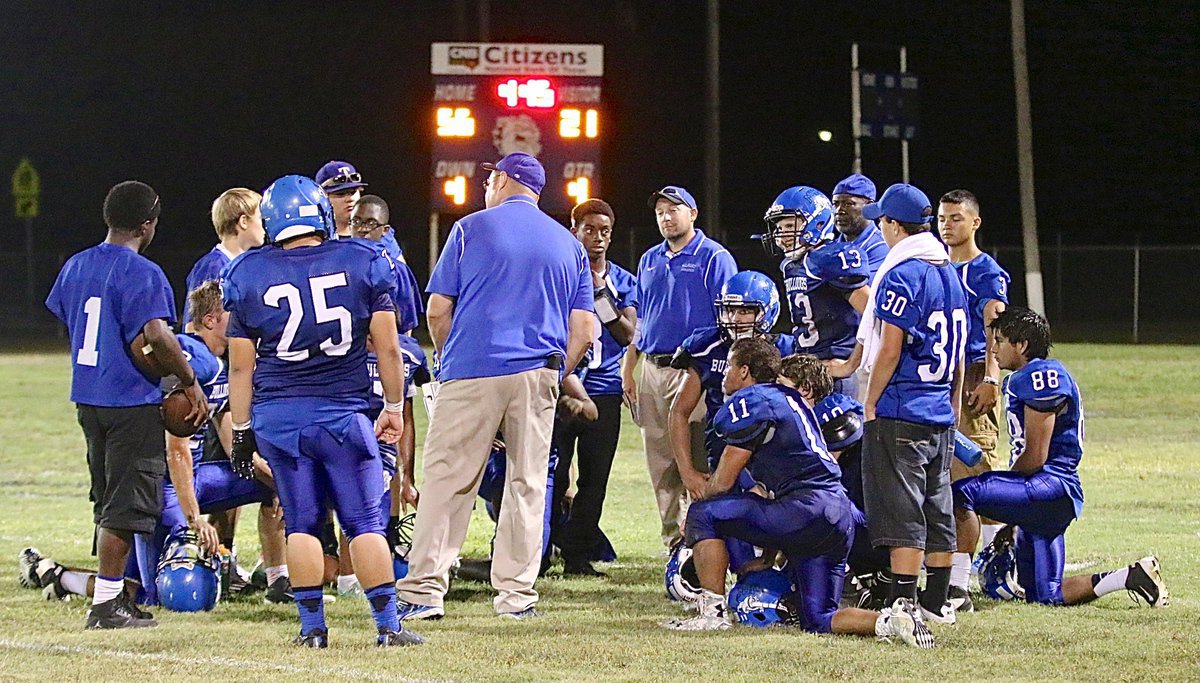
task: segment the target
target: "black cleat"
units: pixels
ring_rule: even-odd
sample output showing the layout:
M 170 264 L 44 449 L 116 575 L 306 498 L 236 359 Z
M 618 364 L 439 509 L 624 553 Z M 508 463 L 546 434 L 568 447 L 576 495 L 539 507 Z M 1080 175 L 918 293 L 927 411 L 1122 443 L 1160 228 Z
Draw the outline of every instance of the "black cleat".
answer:
M 969 592 L 960 586 L 949 586 L 948 597 L 948 602 L 955 612 L 968 613 L 974 612 L 973 604 Z
M 292 641 L 295 646 L 308 648 L 323 649 L 328 647 L 328 634 L 326 629 L 315 629 L 307 634 L 300 634 Z
M 397 632 L 387 628 L 379 628 L 376 644 L 380 647 L 398 647 L 424 644 L 425 640 L 419 635 L 409 631 L 405 631 L 402 626 Z
M 132 614 L 141 619 L 154 620 L 153 614 L 140 608 L 136 603 L 137 602 L 124 591 L 116 598 L 123 601 L 125 605 Z
M 147 619 L 141 618 L 131 611 L 126 603 L 118 597 L 100 604 L 93 604 L 88 614 L 84 629 L 113 629 L 154 627 L 158 625 L 154 618 Z
M 586 561 L 572 561 L 564 563 L 563 576 L 604 577 L 608 576 L 603 572 L 599 571 L 593 567 L 591 563 Z
M 1156 557 L 1148 556 L 1130 565 L 1125 586 L 1136 603 L 1139 598 L 1147 603 L 1151 608 L 1166 607 L 1169 603 L 1169 593 L 1161 577 L 1159 563 Z
M 264 598 L 264 602 L 270 604 L 286 604 L 294 602 L 294 597 L 289 578 L 285 576 L 278 579 L 267 587 Z
M 68 601 L 72 598 L 72 593 L 66 590 L 61 583 L 61 577 L 65 570 L 61 565 L 55 564 L 50 570 L 44 573 L 39 577 L 39 581 L 43 587 L 43 596 L 46 601 Z

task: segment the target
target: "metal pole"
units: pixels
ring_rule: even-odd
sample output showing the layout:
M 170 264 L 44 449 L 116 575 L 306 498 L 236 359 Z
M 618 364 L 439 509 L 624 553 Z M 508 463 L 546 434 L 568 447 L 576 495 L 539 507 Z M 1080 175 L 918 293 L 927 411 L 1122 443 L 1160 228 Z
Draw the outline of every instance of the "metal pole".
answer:
M 1017 116 L 1018 150 L 1024 257 L 1028 306 L 1044 316 L 1045 307 L 1036 218 L 1032 148 L 1032 134 L 1023 0 L 1011 0 L 1012 45 Z
M 852 168 L 852 173 L 862 173 L 861 122 L 861 99 L 859 73 L 858 43 L 854 42 L 851 46 L 851 119 L 854 151 L 854 156 Z
M 488 42 L 490 39 L 490 0 L 478 0 L 478 4 L 479 42 Z
M 902 176 L 902 182 L 906 184 L 909 183 L 909 142 L 902 129 L 901 134 L 901 154 Z M 900 46 L 899 51 L 900 71 L 902 75 L 907 72 L 907 55 L 905 46 Z
M 718 240 L 724 240 L 724 232 L 720 215 L 720 130 L 719 51 L 720 23 L 719 0 L 707 0 L 707 49 L 706 88 L 707 92 L 706 113 L 705 162 L 706 167 L 705 182 L 705 212 L 707 216 L 706 223 Z
M 28 311 L 33 312 L 36 308 L 35 277 L 34 242 L 33 223 L 33 217 L 26 217 L 25 222 L 25 237 L 27 276 L 27 301 Z
M 431 276 L 436 266 L 439 255 L 440 229 L 439 224 L 439 214 L 435 211 L 430 213 L 429 226 L 429 244 L 428 242 L 429 253 L 428 257 L 429 269 L 428 273 Z
M 1062 234 L 1060 230 L 1056 234 L 1056 322 L 1061 321 L 1063 316 L 1063 251 Z
M 1139 321 L 1140 277 L 1140 233 L 1136 235 L 1133 256 L 1133 341 L 1135 344 L 1139 342 Z

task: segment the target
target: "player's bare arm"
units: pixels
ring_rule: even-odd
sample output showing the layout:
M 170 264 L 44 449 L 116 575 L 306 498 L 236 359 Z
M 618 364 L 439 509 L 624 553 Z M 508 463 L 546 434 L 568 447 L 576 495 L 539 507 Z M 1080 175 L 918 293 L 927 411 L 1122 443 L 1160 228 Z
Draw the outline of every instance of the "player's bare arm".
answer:
M 863 348 L 860 343 L 857 342 L 851 354 L 846 360 L 834 359 L 829 359 L 823 362 L 832 379 L 843 379 L 850 376 L 856 372 L 861 363 Z
M 598 409 L 584 387 L 581 379 L 575 374 L 565 376 L 562 387 L 562 393 L 559 400 L 559 406 L 571 416 L 576 417 L 588 422 L 595 422 L 599 416 Z
M 178 378 L 191 405 L 191 410 L 185 418 L 198 427 L 208 416 L 208 403 L 203 391 L 196 380 L 195 374 L 188 363 L 177 339 L 164 320 L 156 318 L 149 321 L 145 324 L 142 331 L 146 341 L 152 348 L 155 356 L 168 373 Z
M 412 399 L 406 399 L 404 411 L 404 429 L 403 434 L 398 444 L 398 453 L 400 461 L 401 476 L 393 479 L 394 493 L 392 501 L 393 514 L 398 514 L 402 507 L 406 513 L 410 505 L 414 511 L 419 503 L 419 492 L 415 485 L 414 475 L 415 469 L 415 425 L 413 417 L 413 403 Z
M 700 402 L 703 391 L 699 374 L 694 368 L 689 368 L 682 387 L 673 402 L 668 417 L 668 429 L 672 450 L 683 484 L 693 498 L 698 500 L 706 497 L 709 475 L 696 470 L 692 463 L 691 445 L 690 416 Z
M 887 322 L 882 322 L 882 330 L 879 351 L 870 373 L 866 397 L 864 404 L 864 421 L 874 420 L 876 407 L 878 401 L 893 375 L 898 364 L 904 341 L 904 331 L 899 327 Z M 855 347 L 857 352 L 862 347 Z
M 622 378 L 623 398 L 632 411 L 638 400 L 638 392 L 636 380 L 634 374 L 639 358 L 639 351 L 633 343 L 629 343 L 622 364 Z M 635 412 L 635 423 L 637 421 Z
M 179 504 L 190 529 L 196 535 L 200 545 L 209 552 L 216 553 L 220 544 L 217 530 L 202 517 L 195 491 L 193 471 L 193 462 L 190 446 L 190 439 L 186 437 L 178 437 L 167 432 L 167 464 L 171 482 L 175 489 Z
M 1026 435 L 1026 446 L 1024 452 L 1018 460 L 1013 463 L 1012 470 L 1028 476 L 1032 475 L 1041 470 L 1049 455 L 1049 447 L 1055 424 L 1056 416 L 1054 412 L 1042 412 L 1026 405 L 1024 411 Z
M 864 285 L 849 293 L 847 300 L 856 311 L 861 315 L 864 311 L 870 299 L 870 289 L 868 285 Z
M 728 492 L 736 483 L 739 473 L 743 470 L 753 454 L 752 451 L 734 445 L 726 445 L 716 470 L 709 478 L 706 487 L 704 498 L 708 498 Z
M 375 428 L 377 438 L 384 443 L 396 444 L 402 436 L 404 428 L 404 397 L 403 393 L 404 361 L 401 355 L 398 338 L 396 334 L 396 315 L 390 311 L 377 311 L 371 315 L 370 326 L 370 334 L 377 358 L 379 373 L 384 395 L 384 408 L 377 420 Z
M 985 378 L 995 379 L 995 383 L 985 380 L 975 387 L 967 398 L 968 405 L 979 414 L 986 413 L 993 409 L 999 397 L 1000 389 L 999 383 L 1000 373 L 999 363 L 994 351 L 994 334 L 990 327 L 991 323 L 1005 310 L 1006 306 L 1004 302 L 992 298 L 985 304 L 983 312 L 986 345 L 985 356 Z

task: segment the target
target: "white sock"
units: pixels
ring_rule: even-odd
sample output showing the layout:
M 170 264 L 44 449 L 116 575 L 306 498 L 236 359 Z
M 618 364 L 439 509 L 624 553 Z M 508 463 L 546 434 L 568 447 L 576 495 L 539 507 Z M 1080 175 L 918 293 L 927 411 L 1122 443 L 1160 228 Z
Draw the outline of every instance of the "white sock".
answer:
M 985 548 L 992 543 L 996 534 L 1005 526 L 1000 524 L 981 524 L 980 529 L 980 548 Z
M 1099 581 L 1095 583 L 1093 589 L 1097 596 L 1102 596 L 1116 591 L 1125 589 L 1125 586 L 1129 571 L 1129 566 L 1100 575 Z
M 124 590 L 124 581 L 120 578 L 114 580 L 105 578 L 97 575 L 95 581 L 93 605 L 101 604 L 116 599 L 120 593 Z
M 357 578 L 355 574 L 351 574 L 347 575 L 339 575 L 337 578 L 337 588 L 340 594 L 353 590 L 358 583 Z
M 965 590 L 968 588 L 972 561 L 971 554 L 957 552 L 953 554 L 950 581 L 950 585 L 958 587 Z
M 89 578 L 94 575 L 90 573 L 67 570 L 59 576 L 59 584 L 66 590 L 73 594 L 85 597 L 87 597 L 87 583 Z M 119 583 L 123 584 L 123 581 Z
M 286 564 L 272 567 L 268 567 L 265 569 L 268 585 L 272 585 L 280 578 L 285 578 L 289 577 L 288 569 Z

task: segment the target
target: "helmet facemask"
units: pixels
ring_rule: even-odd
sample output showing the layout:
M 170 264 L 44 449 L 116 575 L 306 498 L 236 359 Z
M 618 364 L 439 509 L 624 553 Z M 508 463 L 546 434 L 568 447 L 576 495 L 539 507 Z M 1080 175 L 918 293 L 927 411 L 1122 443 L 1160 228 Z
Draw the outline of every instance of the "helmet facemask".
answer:
M 769 251 L 775 254 L 782 254 L 785 258 L 792 259 L 798 258 L 814 246 L 806 242 L 806 222 L 803 216 L 798 214 L 789 213 L 767 218 L 768 230 L 764 244 L 769 240 L 770 246 Z
M 730 342 L 745 338 L 751 338 L 767 333 L 764 327 L 766 312 L 761 302 L 743 300 L 741 296 L 725 295 L 715 303 L 717 323 L 723 337 Z

